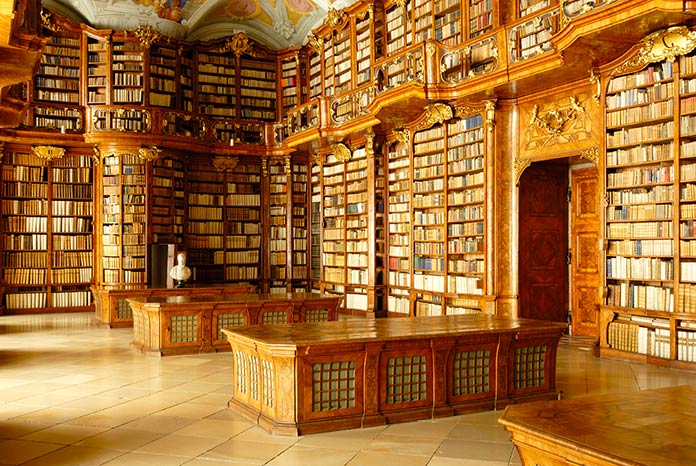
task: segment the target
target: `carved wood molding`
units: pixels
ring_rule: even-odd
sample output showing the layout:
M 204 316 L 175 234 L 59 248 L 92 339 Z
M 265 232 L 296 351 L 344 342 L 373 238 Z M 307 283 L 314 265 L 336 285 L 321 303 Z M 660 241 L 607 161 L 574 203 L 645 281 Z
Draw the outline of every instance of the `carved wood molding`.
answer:
M 225 43 L 225 45 L 220 48 L 220 52 L 232 52 L 239 58 L 243 53 L 252 57 L 256 56 L 253 43 L 245 33 L 240 32 L 229 38 Z
M 429 128 L 436 124 L 442 123 L 453 118 L 453 110 L 451 106 L 443 103 L 435 103 L 425 106 L 424 109 L 423 120 L 416 125 L 413 131 L 417 131 Z
M 161 149 L 154 145 L 147 147 L 142 145 L 138 150 L 138 157 L 142 160 L 155 160 L 159 159 L 162 151 Z
M 335 29 L 340 28 L 343 24 L 348 18 L 347 13 L 343 10 L 337 10 L 333 8 L 329 8 L 326 16 L 323 22 L 324 25 L 331 27 Z
M 531 165 L 532 161 L 531 159 L 524 159 L 516 158 L 514 162 L 514 168 L 513 166 L 515 185 L 519 185 L 520 178 L 525 169 Z
M 141 43 L 147 49 L 149 49 L 153 43 L 165 37 L 169 40 L 169 38 L 156 30 L 150 25 L 142 26 L 130 32 L 138 38 Z
M 599 167 L 600 157 L 599 147 L 595 146 L 584 150 L 580 153 L 580 158 L 592 162 L 595 166 Z

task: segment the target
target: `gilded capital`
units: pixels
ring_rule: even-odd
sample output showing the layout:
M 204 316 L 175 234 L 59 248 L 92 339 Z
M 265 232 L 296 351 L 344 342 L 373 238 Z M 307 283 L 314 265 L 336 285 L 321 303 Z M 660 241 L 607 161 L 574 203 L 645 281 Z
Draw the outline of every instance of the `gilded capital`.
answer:
M 65 148 L 53 146 L 32 146 L 31 148 L 36 156 L 45 160 L 50 161 L 61 158 L 65 155 Z

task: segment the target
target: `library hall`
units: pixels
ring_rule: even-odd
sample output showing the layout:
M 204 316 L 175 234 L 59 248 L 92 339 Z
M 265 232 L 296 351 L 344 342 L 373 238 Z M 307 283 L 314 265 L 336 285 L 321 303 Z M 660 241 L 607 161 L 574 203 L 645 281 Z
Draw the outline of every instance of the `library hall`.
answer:
M 695 466 L 696 398 L 696 0 L 0 0 L 0 466 L 176 466 L 373 466 L 395 461 L 405 466 Z

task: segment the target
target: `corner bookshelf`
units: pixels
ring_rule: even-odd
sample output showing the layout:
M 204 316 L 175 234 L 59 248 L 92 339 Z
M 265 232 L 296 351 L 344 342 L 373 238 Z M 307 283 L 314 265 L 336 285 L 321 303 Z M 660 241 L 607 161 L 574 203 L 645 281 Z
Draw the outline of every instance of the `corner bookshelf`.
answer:
M 101 272 L 99 279 L 102 284 L 112 285 L 143 284 L 147 283 L 146 244 L 147 214 L 146 209 L 147 198 L 146 187 L 146 161 L 131 153 L 113 153 L 105 155 L 100 165 L 102 182 L 100 235 L 101 239 Z
M 637 70 L 627 59 L 609 79 L 604 98 L 606 109 L 606 179 L 607 205 L 605 213 L 605 262 L 606 298 L 600 314 L 600 351 L 602 355 L 677 367 L 692 368 L 696 358 L 696 247 L 696 157 L 693 125 L 696 119 L 696 55 L 692 52 L 673 61 L 657 59 Z
M 105 105 L 111 103 L 110 93 L 111 85 L 110 68 L 111 60 L 110 45 L 109 38 L 87 32 L 86 31 L 83 35 L 83 44 L 86 51 L 85 55 L 87 63 L 84 67 L 85 75 L 83 78 L 86 88 L 83 92 L 86 97 L 86 105 Z
M 279 85 L 281 115 L 285 115 L 293 108 L 301 103 L 301 97 L 302 73 L 300 69 L 300 62 L 299 55 L 296 53 L 288 57 L 283 57 L 278 60 L 279 64 L 280 86 Z
M 92 304 L 89 288 L 93 279 L 93 238 L 92 221 L 94 202 L 92 187 L 93 181 L 92 158 L 82 155 L 64 155 L 54 158 L 27 152 L 10 150 L 6 153 L 2 167 L 2 277 L 4 284 L 4 309 L 6 313 L 44 312 L 48 309 L 57 311 L 88 310 Z
M 257 160 L 253 160 L 230 158 L 221 158 L 224 163 L 219 166 L 226 171 L 225 184 L 225 214 L 227 233 L 225 241 L 225 282 L 244 282 L 257 283 L 261 276 L 260 270 L 262 245 L 261 238 L 261 163 Z

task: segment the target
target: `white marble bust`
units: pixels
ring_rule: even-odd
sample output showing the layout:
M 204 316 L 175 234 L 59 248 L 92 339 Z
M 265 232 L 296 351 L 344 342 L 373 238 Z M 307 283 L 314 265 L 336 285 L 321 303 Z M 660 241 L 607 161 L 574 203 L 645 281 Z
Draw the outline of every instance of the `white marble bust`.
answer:
M 191 276 L 191 270 L 186 265 L 186 257 L 185 253 L 181 252 L 177 256 L 177 265 L 171 268 L 169 273 L 170 277 L 174 279 L 175 283 L 175 287 L 180 288 L 185 286 L 185 282 L 188 281 Z

